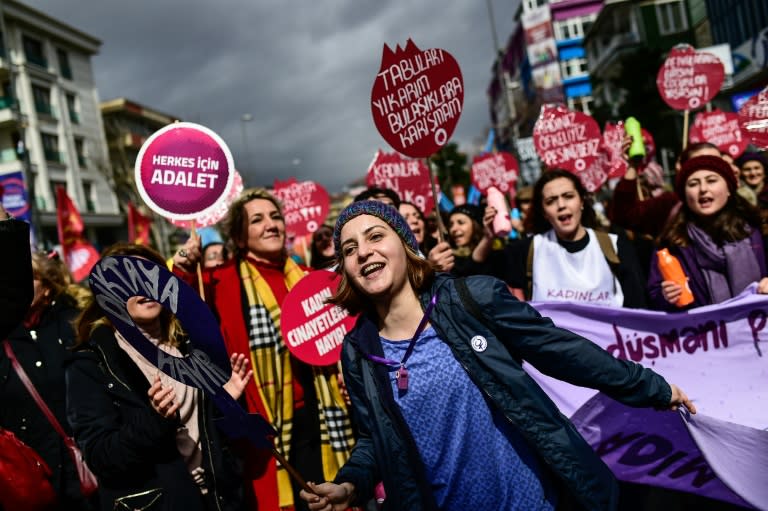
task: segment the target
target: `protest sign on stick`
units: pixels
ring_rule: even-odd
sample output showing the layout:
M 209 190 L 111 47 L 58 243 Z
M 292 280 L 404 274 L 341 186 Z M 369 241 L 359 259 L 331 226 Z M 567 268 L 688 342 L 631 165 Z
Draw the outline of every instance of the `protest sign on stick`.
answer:
M 689 45 L 682 44 L 672 49 L 657 74 L 656 84 L 662 98 L 672 109 L 684 111 L 683 150 L 687 146 L 688 138 L 689 112 L 701 107 L 715 97 L 720 90 L 725 76 L 724 66 L 718 57 L 710 53 L 697 51 Z
M 743 153 L 749 143 L 740 126 L 738 114 L 730 112 L 724 112 L 716 109 L 711 112 L 701 112 L 696 115 L 690 131 L 689 140 L 692 143 L 708 142 L 717 146 L 720 151 L 728 153 L 731 157 L 736 158 Z
M 274 194 L 281 202 L 286 225 L 287 236 L 292 239 L 302 237 L 315 232 L 324 222 L 330 212 L 330 198 L 324 187 L 313 181 L 298 182 L 294 177 L 282 182 L 278 180 L 274 180 Z
M 592 192 L 600 188 L 607 178 L 607 174 L 603 169 L 603 160 L 606 155 L 601 155 L 602 136 L 597 122 L 590 116 L 581 112 L 571 111 L 561 105 L 544 105 L 533 130 L 534 145 L 538 154 L 548 168 L 560 168 L 570 171 L 578 176 L 588 191 Z
M 764 149 L 768 147 L 768 86 L 762 90 L 762 91 L 751 98 L 740 108 L 738 114 L 741 127 L 743 131 L 754 144 Z
M 351 330 L 356 320 L 356 316 L 350 316 L 346 310 L 334 305 L 326 304 L 325 300 L 335 294 L 341 279 L 339 274 L 325 269 L 306 274 L 289 292 L 282 303 L 281 332 L 286 345 L 292 354 L 304 362 L 316 366 L 336 365 L 340 358 L 342 342 L 347 332 Z
M 426 215 L 436 206 L 430 183 L 430 171 L 426 164 L 424 159 L 416 160 L 408 159 L 396 153 L 387 153 L 378 149 L 367 171 L 366 182 L 367 187 L 378 187 L 392 190 L 397 193 L 401 200 L 413 203 Z
M 499 152 L 495 153 L 488 153 L 480 155 L 474 157 L 471 169 L 471 183 L 482 193 L 486 193 L 489 187 L 494 186 L 503 193 L 509 193 L 512 198 L 514 198 L 515 188 L 519 173 L 519 168 L 517 160 L 510 153 L 504 152 Z

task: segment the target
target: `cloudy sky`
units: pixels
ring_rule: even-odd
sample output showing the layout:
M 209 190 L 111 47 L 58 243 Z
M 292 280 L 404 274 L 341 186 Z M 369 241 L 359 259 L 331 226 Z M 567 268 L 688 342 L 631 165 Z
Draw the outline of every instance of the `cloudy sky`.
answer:
M 220 134 L 230 147 L 248 185 L 271 185 L 276 177 L 316 180 L 332 192 L 363 176 L 377 148 L 390 149 L 377 131 L 371 117 L 370 92 L 380 65 L 383 44 L 404 45 L 409 36 L 422 49 L 437 47 L 449 51 L 461 65 L 465 86 L 464 110 L 453 137 L 466 151 L 490 126 L 486 89 L 490 79 L 494 50 L 486 2 L 479 0 L 446 1 L 442 0 L 397 1 L 347 0 L 136 0 L 129 2 L 81 0 L 21 0 L 36 8 L 103 41 L 101 52 L 93 61 L 101 100 L 125 97 L 187 121 L 202 123 Z M 495 14 L 495 23 L 502 46 L 514 27 L 513 15 L 519 0 L 490 0 Z M 252 121 L 243 123 L 243 114 L 251 114 Z

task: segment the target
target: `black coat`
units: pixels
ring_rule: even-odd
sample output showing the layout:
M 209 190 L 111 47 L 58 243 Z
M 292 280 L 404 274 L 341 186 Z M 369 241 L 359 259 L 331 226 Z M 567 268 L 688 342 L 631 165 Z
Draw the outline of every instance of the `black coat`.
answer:
M 220 437 L 213 421 L 213 405 L 203 396 L 198 414 L 208 497 L 203 498 L 177 449 L 175 438 L 179 420 L 164 418 L 151 407 L 148 396 L 149 382 L 127 353 L 120 348 L 111 328 L 102 325 L 94 331 L 88 344 L 74 355 L 73 360 L 66 370 L 67 382 L 67 414 L 78 442 L 90 467 L 99 479 L 101 509 L 106 510 L 139 508 L 149 510 L 240 510 L 242 503 L 242 485 L 238 462 Z
M 440 289 L 439 300 L 430 318 L 430 323 L 477 386 L 525 439 L 553 475 L 583 507 L 591 510 L 614 509 L 617 504 L 617 485 L 610 471 L 574 427 L 530 376 L 522 368 L 520 359 L 527 361 L 545 374 L 577 385 L 595 388 L 630 406 L 667 406 L 671 397 L 671 389 L 662 377 L 636 363 L 616 359 L 595 344 L 569 331 L 558 328 L 528 305 L 513 298 L 504 283 L 494 278 L 477 276 L 465 279 L 469 290 L 484 318 L 479 319 L 466 310 L 455 286 L 455 279 L 441 273 L 430 291 L 421 294 L 422 307 L 426 308 L 432 293 Z M 353 482 L 361 500 L 370 496 L 377 481 L 382 480 L 387 494 L 385 509 L 417 511 L 437 509 L 415 442 L 394 399 L 386 368 L 369 360 L 363 353 L 383 356 L 376 323 L 363 314 L 344 341 L 342 355 L 344 377 L 352 402 L 353 415 L 359 427 L 359 438 L 350 458 L 337 475 L 336 482 Z M 478 335 L 487 339 L 487 346 L 480 354 L 471 348 L 471 339 Z
M 33 298 L 33 278 L 32 274 L 29 232 L 29 225 L 21 221 L 12 219 L 0 221 L 0 312 L 0 340 L 4 339 L 22 320 Z
M 43 312 L 36 327 L 28 329 L 21 325 L 17 326 L 8 337 L 14 353 L 35 387 L 64 429 L 71 435 L 65 412 L 65 385 L 64 366 L 72 353 L 67 349 L 73 345 L 75 336 L 72 323 L 78 312 L 74 300 L 63 294 Z M 4 351 L 0 350 L 0 426 L 12 431 L 24 442 L 31 447 L 46 461 L 52 472 L 51 482 L 58 495 L 62 507 L 75 507 L 82 504 L 77 475 L 72 461 L 61 438 L 44 415 L 18 377 Z

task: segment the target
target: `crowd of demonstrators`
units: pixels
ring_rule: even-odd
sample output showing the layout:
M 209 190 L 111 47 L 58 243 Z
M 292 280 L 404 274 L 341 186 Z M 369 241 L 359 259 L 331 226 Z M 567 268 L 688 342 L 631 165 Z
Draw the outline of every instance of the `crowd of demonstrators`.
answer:
M 768 280 L 766 270 L 766 255 L 762 237 L 760 213 L 737 192 L 737 180 L 729 164 L 719 156 L 697 156 L 686 161 L 676 176 L 675 192 L 682 202 L 682 206 L 665 228 L 660 237 L 660 244 L 678 258 L 688 279 L 688 285 L 695 298 L 688 308 L 721 302 L 740 294 L 751 282 L 758 282 L 758 293 L 768 293 Z M 648 284 L 651 303 L 655 309 L 675 311 L 683 289 L 679 283 L 663 280 L 657 261 L 652 264 Z
M 247 411 L 259 413 L 269 421 L 277 432 L 274 444 L 305 479 L 314 480 L 332 479 L 349 455 L 354 441 L 346 405 L 341 395 L 336 366 L 312 367 L 291 356 L 280 333 L 281 304 L 288 292 L 307 272 L 308 268 L 299 265 L 287 254 L 285 221 L 278 200 L 263 189 L 251 189 L 245 191 L 230 207 L 225 223 L 225 232 L 235 246 L 234 258 L 215 269 L 203 273 L 206 298 L 219 319 L 226 348 L 230 354 L 249 353 L 253 369 L 253 378 L 245 387 L 244 397 Z M 298 485 L 267 451 L 249 447 L 245 456 L 244 471 L 249 508 L 270 511 L 288 507 L 307 508 L 298 497 Z M 195 279 L 195 266 L 200 259 L 200 238 L 191 237 L 174 256 L 174 271 L 190 282 Z
M 486 275 L 501 276 L 503 269 L 503 256 L 501 250 L 494 250 L 495 237 L 492 226 L 497 210 L 491 206 L 482 207 L 470 204 L 464 204 L 453 208 L 448 217 L 448 231 L 454 255 L 454 266 L 451 273 L 457 276 Z
M 242 482 L 238 463 L 226 441 L 214 426 L 215 409 L 210 399 L 199 389 L 188 386 L 163 374 L 140 354 L 112 325 L 99 305 L 94 301 L 79 316 L 76 324 L 78 341 L 73 358 L 67 369 L 67 416 L 91 469 L 98 476 L 100 510 L 134 509 L 243 510 Z M 149 298 L 134 296 L 125 303 L 127 312 L 146 338 L 159 349 L 173 356 L 184 356 L 190 350 L 183 329 L 169 310 Z M 247 359 L 241 354 L 232 358 L 232 376 L 224 387 L 235 400 L 239 398 L 250 376 Z M 164 266 L 164 259 L 153 250 L 141 245 L 120 243 L 110 247 L 103 253 L 103 257 L 120 255 L 140 257 Z
M 56 252 L 32 254 L 33 299 L 22 321 L 5 337 L 15 357 L 41 397 L 66 432 L 71 435 L 65 408 L 65 365 L 71 357 L 70 349 L 75 343 L 74 320 L 79 313 L 78 304 L 82 289 L 71 284 L 71 276 Z M 4 350 L 0 350 L 0 426 L 13 432 L 22 441 L 34 449 L 46 462 L 52 473 L 50 480 L 57 495 L 58 505 L 63 509 L 89 509 L 89 502 L 81 495 L 76 469 L 64 443 L 17 374 Z M 29 246 L 28 237 L 22 244 Z
M 547 373 L 576 384 L 596 387 L 628 405 L 673 408 L 683 404 L 695 413 L 695 409 L 684 393 L 651 370 L 629 361 L 618 360 L 585 339 L 558 328 L 527 305 L 513 298 L 502 281 L 486 276 L 459 278 L 434 272 L 432 266 L 420 256 L 414 234 L 395 209 L 371 200 L 351 204 L 339 215 L 333 235 L 342 282 L 331 301 L 362 317 L 343 341 L 342 364 L 355 415 L 360 422 L 360 437 L 351 457 L 332 482 L 310 483 L 312 492 L 301 492 L 312 510 L 340 510 L 369 499 L 378 480 L 385 482 L 388 509 L 554 509 L 559 502 L 574 499 L 589 509 L 611 509 L 617 504 L 617 485 L 607 467 L 537 385 L 522 371 L 521 360 L 526 359 Z M 482 349 L 472 350 L 466 341 L 480 332 Z
M 514 289 L 522 290 L 525 298 L 536 301 L 557 301 L 640 308 L 645 307 L 645 287 L 634 249 L 624 234 L 607 233 L 599 229 L 591 199 L 578 177 L 564 170 L 553 170 L 545 173 L 534 185 L 531 210 L 526 217 L 526 231 L 534 235 L 510 244 L 507 249 L 507 273 L 504 280 Z

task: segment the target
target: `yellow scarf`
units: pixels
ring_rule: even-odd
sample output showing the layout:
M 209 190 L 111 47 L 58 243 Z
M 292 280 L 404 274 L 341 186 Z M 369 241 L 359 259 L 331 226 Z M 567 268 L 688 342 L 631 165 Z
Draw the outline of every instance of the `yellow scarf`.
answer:
M 278 433 L 275 442 L 276 448 L 288 458 L 290 449 L 293 413 L 293 381 L 290 356 L 280 333 L 280 322 L 281 310 L 268 283 L 260 274 L 257 267 L 245 260 L 239 262 L 239 272 L 248 301 L 248 329 L 251 360 L 256 384 L 268 414 L 267 418 Z M 326 480 L 333 480 L 338 470 L 348 458 L 354 443 L 353 435 L 347 409 L 338 387 L 336 366 L 324 367 L 313 367 L 314 385 L 318 400 L 318 408 L 321 431 L 321 447 L 323 470 Z M 279 500 L 281 507 L 293 505 L 293 492 L 287 471 L 278 464 L 277 469 Z M 287 289 L 291 289 L 306 274 L 291 258 L 287 258 L 283 271 Z

